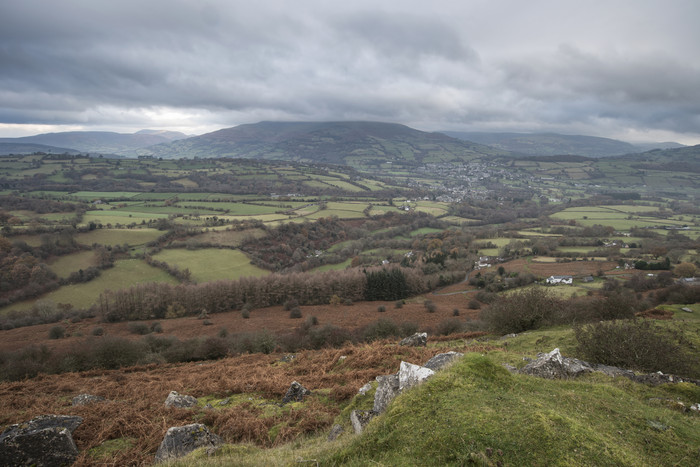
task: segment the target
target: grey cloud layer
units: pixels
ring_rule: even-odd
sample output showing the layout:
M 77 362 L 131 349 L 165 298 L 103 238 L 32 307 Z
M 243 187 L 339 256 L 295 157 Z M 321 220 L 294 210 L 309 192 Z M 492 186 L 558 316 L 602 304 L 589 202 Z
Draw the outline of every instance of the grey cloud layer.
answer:
M 200 2 L 181 0 L 134 2 L 72 1 L 50 2 L 30 0 L 19 2 L 0 1 L 0 123 L 34 123 L 102 125 L 131 118 L 136 126 L 149 124 L 149 110 L 170 109 L 224 126 L 263 119 L 378 119 L 420 125 L 425 129 L 501 128 L 505 130 L 549 129 L 601 131 L 657 130 L 698 135 L 700 126 L 700 33 L 693 23 L 700 15 L 700 2 L 627 1 L 574 3 L 549 1 L 457 2 L 349 2 L 343 5 L 320 1 Z

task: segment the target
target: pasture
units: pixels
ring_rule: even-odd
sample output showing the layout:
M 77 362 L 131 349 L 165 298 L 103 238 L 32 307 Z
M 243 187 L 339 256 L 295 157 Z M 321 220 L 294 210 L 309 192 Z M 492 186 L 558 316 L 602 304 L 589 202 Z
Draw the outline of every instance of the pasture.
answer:
M 177 249 L 165 249 L 153 256 L 156 260 L 165 262 L 171 266 L 176 266 L 181 270 L 189 269 L 194 280 L 198 282 L 238 279 L 242 277 L 261 276 L 269 274 L 269 272 L 251 264 L 249 258 L 239 250 L 206 248 L 197 250 Z

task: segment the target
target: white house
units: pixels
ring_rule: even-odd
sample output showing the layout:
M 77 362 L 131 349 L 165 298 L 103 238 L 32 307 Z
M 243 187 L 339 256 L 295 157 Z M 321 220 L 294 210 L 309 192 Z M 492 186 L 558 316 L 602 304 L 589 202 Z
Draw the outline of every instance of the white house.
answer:
M 571 285 L 573 282 L 573 277 L 571 276 L 564 276 L 559 275 L 555 276 L 550 276 L 550 277 L 546 279 L 546 283 L 552 285 L 564 284 Z

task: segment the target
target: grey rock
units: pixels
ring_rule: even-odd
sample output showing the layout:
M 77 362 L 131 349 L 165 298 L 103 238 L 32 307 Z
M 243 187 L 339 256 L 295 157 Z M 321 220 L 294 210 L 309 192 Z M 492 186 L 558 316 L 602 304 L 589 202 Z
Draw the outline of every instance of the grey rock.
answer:
M 518 369 L 514 366 L 507 363 L 502 363 L 502 366 L 507 369 L 510 373 L 517 373 Z
M 73 431 L 84 421 L 81 417 L 71 416 L 45 415 L 21 424 L 11 425 L 0 434 L 0 465 L 17 466 L 47 466 L 70 465 L 74 463 L 79 453 L 72 436 Z
M 400 341 L 399 345 L 404 346 L 427 346 L 427 333 L 416 333 L 411 336 L 407 337 Z
M 691 379 L 669 374 L 665 374 L 661 372 L 654 373 L 639 375 L 632 375 L 628 377 L 635 382 L 649 384 L 655 386 L 662 384 L 687 382 L 700 386 L 700 380 Z
M 333 441 L 339 437 L 343 432 L 344 430 L 342 426 L 338 424 L 335 424 L 332 428 L 327 438 L 328 441 Z
M 631 377 L 635 375 L 633 371 L 611 366 L 600 364 L 591 364 L 592 369 L 596 372 L 600 372 L 612 377 L 616 377 L 620 376 Z
M 695 403 L 690 406 L 690 409 L 691 411 L 700 412 L 700 403 Z
M 301 402 L 305 396 L 311 395 L 311 392 L 296 381 L 293 381 L 290 386 L 282 400 L 283 404 L 290 402 Z
M 210 432 L 206 426 L 201 424 L 191 424 L 189 425 L 169 428 L 156 454 L 155 459 L 156 463 L 165 462 L 180 458 L 201 447 L 215 448 L 223 443 L 222 439 L 218 436 Z
M 360 434 L 364 429 L 369 422 L 377 414 L 372 411 L 361 411 L 353 410 L 350 416 L 352 425 L 354 430 L 356 434 Z
M 228 405 L 230 402 L 230 398 L 228 398 L 221 400 L 218 404 L 218 405 L 223 406 Z
M 575 359 L 563 357 L 557 347 L 554 350 L 546 354 L 539 354 L 537 359 L 529 363 L 518 371 L 521 373 L 549 379 L 572 378 L 594 370 L 589 363 Z
M 451 351 L 450 352 L 438 354 L 433 357 L 426 362 L 423 366 L 432 370 L 437 371 L 442 369 L 464 355 L 465 354 L 457 352 Z
M 371 382 L 368 382 L 358 390 L 358 394 L 360 395 L 364 395 L 371 390 L 372 386 Z
M 385 375 L 377 377 L 378 386 L 375 393 L 373 411 L 378 414 L 384 412 L 390 403 L 399 393 L 399 378 L 397 373 L 392 375 Z
M 434 370 L 402 361 L 398 375 L 399 379 L 399 391 L 401 391 L 416 386 L 431 376 L 435 374 Z
M 81 394 L 76 396 L 72 399 L 72 406 L 80 406 L 107 401 L 104 397 L 87 394 Z
M 689 313 L 693 313 L 693 310 L 687 307 L 684 307 L 680 309 L 683 311 Z
M 296 359 L 296 355 L 294 354 L 285 354 L 284 356 L 280 358 L 280 362 L 287 363 L 291 362 Z
M 166 399 L 165 404 L 166 407 L 187 408 L 197 405 L 197 401 L 194 397 L 187 395 L 181 395 L 175 391 L 171 391 Z

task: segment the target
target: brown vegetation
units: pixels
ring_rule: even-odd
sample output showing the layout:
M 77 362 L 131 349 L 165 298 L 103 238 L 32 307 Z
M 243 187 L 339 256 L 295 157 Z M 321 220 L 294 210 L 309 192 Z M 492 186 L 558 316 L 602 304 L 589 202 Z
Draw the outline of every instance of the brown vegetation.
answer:
M 291 363 L 280 363 L 281 354 L 254 354 L 196 364 L 165 364 L 57 375 L 42 375 L 25 381 L 0 384 L 0 425 L 22 422 L 36 416 L 49 413 L 78 415 L 85 419 L 74 435 L 81 455 L 76 465 L 149 465 L 166 430 L 170 427 L 199 421 L 208 425 L 228 442 L 250 442 L 263 446 L 270 446 L 291 440 L 302 434 L 329 427 L 339 410 L 338 404 L 323 401 L 345 401 L 352 397 L 362 385 L 379 375 L 397 371 L 399 360 L 422 364 L 441 350 L 435 347 L 421 348 L 404 347 L 384 341 L 366 345 L 351 345 L 342 348 L 300 352 Z M 220 399 L 232 397 L 232 404 L 221 408 L 166 409 L 163 404 L 171 389 L 197 397 L 213 396 Z M 293 380 L 298 381 L 314 393 L 300 406 L 280 408 L 274 402 L 279 402 Z M 86 452 L 106 441 L 120 438 L 132 439 L 132 445 L 106 459 L 97 460 Z M 105 397 L 109 402 L 79 407 L 71 407 L 71 398 L 83 392 Z M 271 436 L 270 428 L 282 424 L 277 436 Z M 247 394 L 245 403 L 236 402 L 235 395 Z

